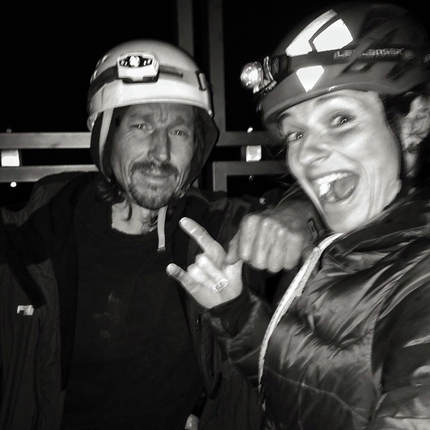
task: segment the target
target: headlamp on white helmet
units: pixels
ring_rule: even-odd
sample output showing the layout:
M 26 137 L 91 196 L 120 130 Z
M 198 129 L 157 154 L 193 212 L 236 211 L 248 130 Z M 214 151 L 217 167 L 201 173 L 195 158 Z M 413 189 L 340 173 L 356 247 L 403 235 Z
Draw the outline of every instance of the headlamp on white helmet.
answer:
M 204 141 L 200 143 L 204 150 L 202 160 L 206 159 L 216 140 L 218 134 L 216 126 L 213 120 L 213 114 L 210 89 L 204 74 L 199 68 L 190 55 L 178 47 L 162 41 L 150 40 L 135 40 L 118 45 L 109 51 L 98 63 L 91 79 L 88 97 L 88 115 L 87 126 L 92 133 L 91 138 L 91 151 L 94 162 L 106 176 L 110 175 L 108 166 L 111 162 L 105 159 L 105 146 L 112 126 L 111 122 L 115 109 L 138 104 L 153 103 L 170 103 L 196 106 L 199 118 L 204 125 Z
M 137 53 L 129 53 L 118 58 L 117 62 L 118 78 L 122 79 L 126 82 L 128 80 L 135 82 L 149 82 L 158 80 L 159 67 L 159 63 L 153 55 Z
M 211 116 L 213 116 L 210 93 L 205 75 L 200 70 L 192 58 L 185 52 L 180 49 L 165 42 L 152 40 L 137 40 L 119 45 L 108 52 L 99 62 L 91 79 L 88 97 L 88 128 L 91 130 L 98 115 L 114 108 L 144 103 L 162 102 L 187 104 L 202 108 Z

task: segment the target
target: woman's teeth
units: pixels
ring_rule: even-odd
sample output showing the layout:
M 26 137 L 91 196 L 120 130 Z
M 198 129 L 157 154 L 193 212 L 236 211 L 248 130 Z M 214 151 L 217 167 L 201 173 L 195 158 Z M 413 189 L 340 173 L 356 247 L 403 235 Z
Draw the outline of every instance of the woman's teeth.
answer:
M 350 197 L 356 186 L 358 179 L 358 177 L 349 173 L 343 172 L 341 173 L 334 173 L 318 179 L 314 181 L 318 193 L 318 197 L 323 201 L 334 203 Z

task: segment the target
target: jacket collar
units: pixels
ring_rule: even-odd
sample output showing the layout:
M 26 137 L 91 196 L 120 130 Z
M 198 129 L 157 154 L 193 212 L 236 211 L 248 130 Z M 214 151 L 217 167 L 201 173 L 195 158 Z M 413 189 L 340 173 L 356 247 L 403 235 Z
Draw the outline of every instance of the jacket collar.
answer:
M 353 252 L 367 253 L 376 252 L 380 252 L 385 249 L 389 250 L 402 244 L 418 238 L 426 237 L 430 237 L 430 190 L 420 190 L 410 189 L 400 193 L 393 203 L 376 219 L 369 224 L 357 230 L 350 232 L 334 243 L 329 249 L 329 253 L 335 258 L 342 257 Z

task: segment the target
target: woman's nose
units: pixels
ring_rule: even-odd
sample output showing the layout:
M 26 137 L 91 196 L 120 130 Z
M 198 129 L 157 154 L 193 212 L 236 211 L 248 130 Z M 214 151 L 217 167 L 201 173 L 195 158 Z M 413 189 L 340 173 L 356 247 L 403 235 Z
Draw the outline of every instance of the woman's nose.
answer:
M 320 159 L 325 158 L 328 154 L 328 146 L 326 143 L 324 136 L 318 133 L 313 134 L 307 134 L 303 139 L 299 148 L 298 161 L 304 165 L 308 165 L 313 163 Z

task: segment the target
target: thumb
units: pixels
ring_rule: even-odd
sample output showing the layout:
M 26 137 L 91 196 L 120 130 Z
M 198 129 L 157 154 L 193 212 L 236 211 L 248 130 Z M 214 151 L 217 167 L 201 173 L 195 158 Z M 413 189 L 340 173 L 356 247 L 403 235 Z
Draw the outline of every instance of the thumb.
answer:
M 227 254 L 225 258 L 225 263 L 229 265 L 232 265 L 239 261 L 238 250 L 239 241 L 238 237 L 239 237 L 237 232 L 236 234 L 230 242 L 229 245 Z

